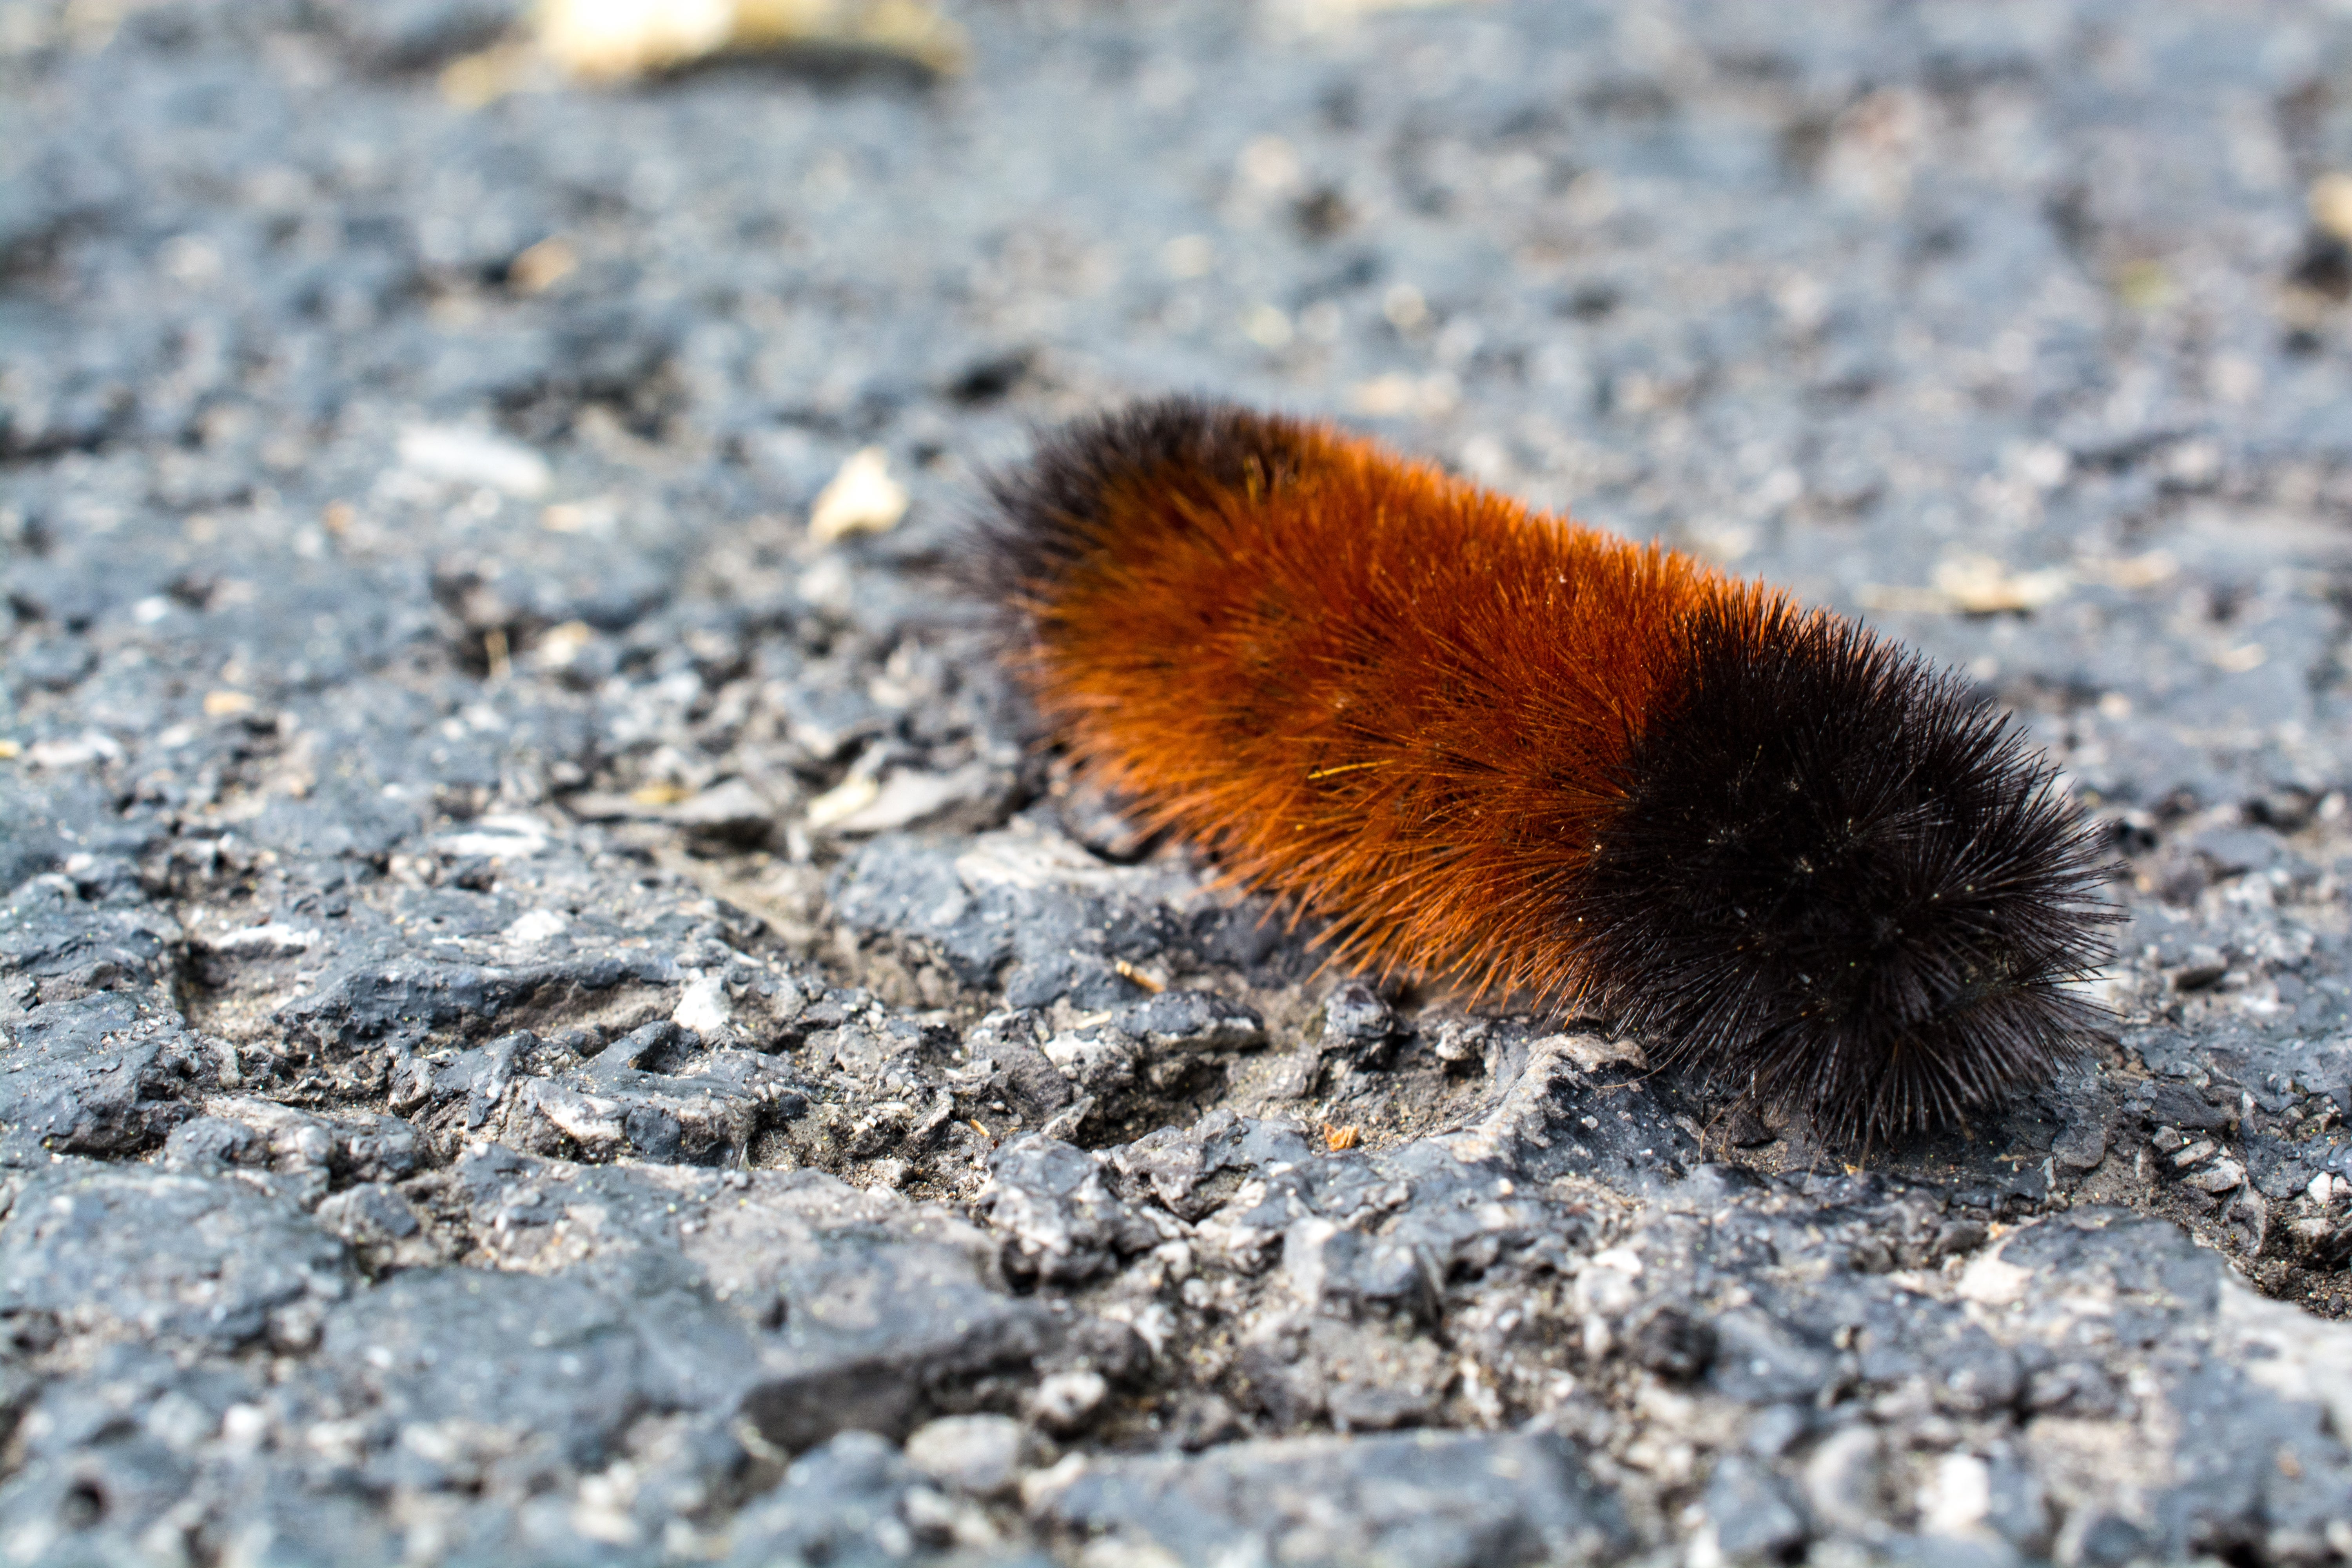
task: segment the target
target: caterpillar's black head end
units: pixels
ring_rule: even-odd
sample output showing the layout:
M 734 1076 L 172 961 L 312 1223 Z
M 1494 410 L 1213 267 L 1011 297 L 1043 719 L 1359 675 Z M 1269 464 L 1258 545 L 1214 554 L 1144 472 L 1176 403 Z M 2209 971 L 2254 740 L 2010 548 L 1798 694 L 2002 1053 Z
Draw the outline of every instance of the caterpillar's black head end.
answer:
M 971 528 L 958 570 L 968 589 L 987 602 L 1014 605 L 1051 588 L 1100 551 L 1119 522 L 1113 500 L 1122 486 L 1149 486 L 1160 505 L 1213 505 L 1219 494 L 1279 482 L 1296 473 L 1304 458 L 1305 430 L 1295 422 L 1232 405 L 1173 395 L 1138 402 L 1042 433 L 1027 463 L 993 472 L 986 479 L 990 505 Z
M 1626 801 L 1599 848 L 1576 912 L 1603 934 L 1596 972 L 1610 977 L 1601 1004 L 1661 1049 L 1764 1107 L 1799 1115 L 1832 1144 L 1883 1143 L 1996 1108 L 2085 1049 L 2105 1015 L 2075 989 L 2105 958 L 2101 929 L 2115 917 L 2097 893 L 2104 871 L 2096 844 L 2021 735 L 1956 681 L 1849 623 L 1768 601 L 1707 609 L 1696 616 L 1683 689 L 1637 741 L 1625 777 Z

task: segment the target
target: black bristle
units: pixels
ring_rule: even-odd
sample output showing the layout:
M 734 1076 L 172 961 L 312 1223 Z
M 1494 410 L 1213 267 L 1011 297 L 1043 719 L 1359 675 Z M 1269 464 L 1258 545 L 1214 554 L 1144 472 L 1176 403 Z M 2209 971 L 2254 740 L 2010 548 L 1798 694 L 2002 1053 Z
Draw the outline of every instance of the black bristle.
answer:
M 1601 1003 L 1613 1020 L 1764 1108 L 1802 1115 L 1828 1142 L 1847 1143 L 1950 1125 L 1999 1104 L 2082 1052 L 2102 1013 L 2066 989 L 2102 961 L 2101 854 L 2027 741 L 1958 680 L 1849 623 L 1763 599 L 1709 608 L 1693 616 L 1682 698 L 1646 726 L 1625 767 L 1627 800 L 1565 913 L 1595 932 Z

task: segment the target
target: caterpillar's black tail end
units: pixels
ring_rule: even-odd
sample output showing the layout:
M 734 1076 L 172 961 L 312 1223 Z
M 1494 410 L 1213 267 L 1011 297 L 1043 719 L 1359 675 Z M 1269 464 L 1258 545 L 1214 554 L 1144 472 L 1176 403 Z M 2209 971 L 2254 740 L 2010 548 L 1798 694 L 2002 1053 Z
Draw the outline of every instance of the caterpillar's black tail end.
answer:
M 1683 690 L 1643 735 L 1627 767 L 1625 804 L 1595 858 L 1579 910 L 1609 949 L 1599 972 L 1619 977 L 1601 1000 L 1618 1018 L 1762 1107 L 1801 1116 L 1831 1144 L 1885 1143 L 1996 1109 L 2085 1050 L 2106 1016 L 2076 990 L 2106 956 L 2102 929 L 2116 918 L 2098 892 L 2106 871 L 2097 840 L 2057 787 L 2053 772 L 2004 717 L 1975 700 L 1959 681 L 1847 622 L 1767 600 L 1696 616 Z

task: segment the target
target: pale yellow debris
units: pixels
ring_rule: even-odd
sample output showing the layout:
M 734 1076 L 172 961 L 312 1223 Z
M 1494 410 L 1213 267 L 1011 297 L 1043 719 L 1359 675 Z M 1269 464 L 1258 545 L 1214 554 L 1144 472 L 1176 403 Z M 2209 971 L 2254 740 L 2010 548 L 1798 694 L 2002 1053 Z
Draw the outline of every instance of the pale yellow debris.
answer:
M 840 784 L 810 802 L 805 819 L 806 826 L 813 831 L 822 831 L 854 816 L 878 799 L 881 794 L 881 784 L 877 779 L 869 775 L 853 773 Z
M 2015 574 L 2004 563 L 1990 556 L 1970 555 L 1940 562 L 1935 572 L 1935 584 L 1963 612 L 1979 614 L 2036 610 L 2063 596 L 2071 584 L 2068 573 L 2057 568 Z
M 2074 579 L 2063 567 L 2020 573 L 1995 558 L 1977 554 L 1948 559 L 1937 565 L 1932 587 L 1878 584 L 1864 585 L 1857 596 L 1866 608 L 1902 613 L 1946 613 L 1987 614 L 2032 612 L 2064 597 Z
M 1446 372 L 1439 372 L 1419 378 L 1402 373 L 1390 373 L 1350 386 L 1347 399 L 1351 411 L 1370 416 L 1414 416 L 1430 418 L 1441 417 L 1453 411 L 1459 402 L 1460 387 L 1455 378 Z
M 2151 258 L 2126 262 L 2116 272 L 2114 279 L 2114 290 L 2122 302 L 2134 310 L 2150 311 L 2160 310 L 2172 303 L 2179 292 L 2177 281 L 2164 263 Z
M 2308 212 L 2315 226 L 2338 241 L 2352 243 L 2352 174 L 2335 172 L 2319 176 L 2311 184 L 2307 196 Z
M 491 626 L 483 632 L 483 646 L 488 676 L 493 679 L 505 679 L 511 672 L 511 650 L 508 633 L 502 627 Z
M 735 0 L 546 0 L 536 12 L 537 34 L 541 48 L 569 73 L 591 79 L 617 79 L 667 69 L 715 53 L 726 47 L 735 27 Z
M 1149 993 L 1156 994 L 1166 991 L 1166 984 L 1124 958 L 1114 960 L 1113 968 L 1118 974 Z
M 1272 8 L 1274 16 L 1292 26 L 1318 29 L 1343 26 L 1364 16 L 1389 11 L 1434 8 L 1460 4 L 1464 0 L 1277 0 Z
M 2227 673 L 2245 673 L 2260 667 L 2267 660 L 2267 650 L 2261 643 L 2251 643 L 2218 650 L 2211 656 L 2211 663 Z
M 2124 589 L 2143 589 L 2165 582 L 2179 574 L 2181 563 L 2169 552 L 2159 549 L 2137 556 L 2116 558 L 2087 563 L 2087 568 L 2111 584 Z
M 880 447 L 867 447 L 851 455 L 816 498 L 809 521 L 809 536 L 819 544 L 831 544 L 854 533 L 887 531 L 904 517 L 908 506 L 908 493 L 888 472 L 887 453 Z
M 530 41 L 519 37 L 500 41 L 485 49 L 456 58 L 443 68 L 437 82 L 444 100 L 461 110 L 476 110 L 493 103 L 528 83 L 535 67 L 541 64 L 541 57 Z
M 579 257 L 572 244 L 564 237 L 557 234 L 532 245 L 515 257 L 509 268 L 509 278 L 515 288 L 526 293 L 541 293 L 576 269 Z
M 943 74 L 961 68 L 966 41 L 956 24 L 919 0 L 543 0 L 535 16 L 540 47 L 572 77 L 593 80 L 618 80 L 672 69 L 720 54 L 817 47 L 856 48 L 894 55 Z
M 583 621 L 573 620 L 557 625 L 541 635 L 531 647 L 531 662 L 542 669 L 560 668 L 568 664 L 595 638 L 594 629 Z

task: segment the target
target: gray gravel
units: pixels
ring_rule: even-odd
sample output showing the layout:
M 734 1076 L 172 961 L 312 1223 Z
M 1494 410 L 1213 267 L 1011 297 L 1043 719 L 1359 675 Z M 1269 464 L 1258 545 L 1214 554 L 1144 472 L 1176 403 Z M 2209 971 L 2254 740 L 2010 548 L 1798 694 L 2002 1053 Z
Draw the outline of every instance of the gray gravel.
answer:
M 1337 2 L 961 5 L 970 68 L 939 81 L 856 57 L 722 64 L 636 88 L 578 89 L 526 68 L 508 97 L 465 108 L 440 74 L 516 20 L 500 0 L 0 3 L 0 1562 L 55 1563 L 2314 1563 L 2352 1558 L 2352 923 L 2351 253 L 2305 212 L 2312 182 L 2352 168 L 2352 13 L 2293 4 L 1486 4 L 1370 11 Z M 2110 1048 L 2007 1117 L 1860 1168 L 1642 1066 L 1637 1041 L 1340 975 L 1175 847 L 1142 839 L 1039 753 L 945 567 L 982 467 L 1017 457 L 1029 425 L 1171 387 L 1341 416 L 1517 493 L 1787 583 L 1959 665 L 2054 750 L 2122 862 Z M 897 529 L 819 546 L 804 521 L 825 480 L 868 446 L 912 495 Z

